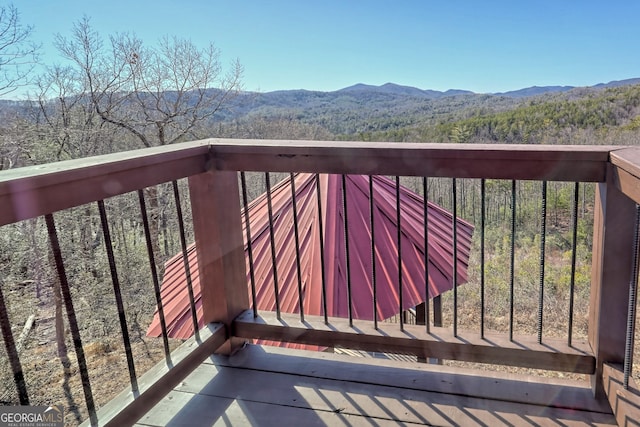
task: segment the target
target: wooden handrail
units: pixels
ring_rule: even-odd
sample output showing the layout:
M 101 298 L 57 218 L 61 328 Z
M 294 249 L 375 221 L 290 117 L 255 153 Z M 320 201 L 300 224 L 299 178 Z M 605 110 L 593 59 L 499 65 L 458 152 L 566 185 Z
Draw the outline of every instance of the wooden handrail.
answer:
M 173 145 L 137 150 L 7 170 L 0 172 L 0 226 L 88 203 L 154 185 L 204 172 L 207 168 L 209 143 L 205 140 Z
M 435 144 L 271 140 L 206 139 L 198 141 L 111 154 L 15 169 L 0 172 L 0 226 L 91 202 L 156 184 L 201 173 L 207 170 L 234 171 L 243 170 L 264 171 L 380 174 L 472 178 L 519 179 L 594 182 L 604 182 L 610 153 L 621 148 L 614 146 L 576 146 Z
M 611 153 L 611 164 L 614 166 L 612 170 L 614 183 L 620 191 L 635 202 L 640 204 L 640 147 L 631 147 L 615 151 Z
M 231 170 L 357 174 L 374 174 L 412 176 L 569 181 L 592 182 L 604 181 L 610 152 L 621 148 L 616 146 L 565 146 L 486 144 L 448 144 L 312 141 L 211 139 L 212 166 L 218 170 Z

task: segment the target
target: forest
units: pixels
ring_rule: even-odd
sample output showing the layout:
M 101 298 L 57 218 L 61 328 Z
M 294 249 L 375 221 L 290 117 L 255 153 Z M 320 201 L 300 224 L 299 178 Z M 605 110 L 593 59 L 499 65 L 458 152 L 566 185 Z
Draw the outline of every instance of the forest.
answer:
M 41 74 L 17 65 L 33 63 L 38 48 L 30 43 L 30 26 L 22 24 L 14 7 L 3 7 L 0 22 L 0 94 L 5 98 L 28 81 L 32 89 L 26 101 L 0 101 L 0 183 L 5 171 L 27 166 L 212 137 L 241 138 L 457 143 L 572 144 L 635 145 L 640 136 L 640 84 L 610 88 L 577 88 L 569 91 L 516 98 L 499 95 L 456 93 L 435 98 L 375 90 L 260 94 L 243 91 L 241 63 L 223 64 L 214 44 L 201 48 L 179 37 L 165 37 L 152 46 L 129 34 L 102 36 L 93 30 L 88 17 L 75 23 L 68 35 L 58 35 L 54 41 L 64 65 L 50 65 Z M 546 195 L 546 235 L 541 235 L 541 183 L 459 179 L 456 184 L 458 215 L 477 226 L 481 217 L 481 185 L 485 186 L 485 269 L 492 296 L 487 303 L 489 329 L 506 329 L 509 265 L 513 246 L 518 298 L 517 331 L 532 334 L 538 275 L 541 238 L 546 241 L 549 314 L 545 321 L 559 337 L 568 311 L 569 287 L 576 285 L 576 313 L 586 313 L 588 302 L 594 194 L 594 185 L 549 182 Z M 33 404 L 65 404 L 68 422 L 75 425 L 87 417 L 71 340 L 44 219 L 38 218 L 0 227 L 0 285 L 14 337 L 18 337 L 31 317 L 36 324 L 20 344 L 20 355 Z M 102 405 L 126 386 L 126 372 L 101 219 L 98 205 L 87 205 L 54 214 L 86 354 L 94 367 L 92 383 Z M 104 201 L 134 351 L 142 371 L 163 359 L 162 340 L 145 336 L 155 308 L 138 194 L 126 194 Z M 145 189 L 155 262 L 161 276 L 165 262 L 181 250 L 177 206 L 185 218 L 187 244 L 192 241 L 188 192 L 184 181 Z M 462 326 L 474 329 L 480 269 L 478 259 L 481 233 L 475 232 L 469 283 L 461 287 Z M 428 178 L 427 198 L 449 209 L 454 205 L 451 179 Z M 0 353 L 0 404 L 14 404 L 18 401 L 4 348 Z M 250 200 L 267 189 L 263 174 L 248 174 Z M 577 239 L 575 284 L 569 283 L 574 221 Z M 402 177 L 401 183 L 423 195 L 421 179 Z M 586 334 L 586 318 L 577 316 L 574 333 L 579 336 Z M 15 38 L 3 41 L 4 28 L 14 30 Z M 509 238 L 512 225 L 516 230 L 513 245 Z M 179 340 L 171 340 L 171 349 L 181 344 Z M 452 313 L 445 308 L 445 324 Z

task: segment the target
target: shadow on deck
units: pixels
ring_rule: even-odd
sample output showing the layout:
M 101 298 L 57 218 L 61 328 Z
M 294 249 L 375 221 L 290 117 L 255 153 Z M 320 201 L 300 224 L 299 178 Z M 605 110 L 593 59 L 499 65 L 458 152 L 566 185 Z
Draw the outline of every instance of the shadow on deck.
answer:
M 307 425 L 441 425 L 445 426 L 472 425 L 617 425 L 608 405 L 593 399 L 591 388 L 583 382 L 556 379 L 543 382 L 526 376 L 473 371 L 434 365 L 353 357 L 342 355 L 248 345 L 230 357 L 215 355 L 208 358 L 137 422 L 139 426 L 248 425 L 296 425 L 303 422 Z

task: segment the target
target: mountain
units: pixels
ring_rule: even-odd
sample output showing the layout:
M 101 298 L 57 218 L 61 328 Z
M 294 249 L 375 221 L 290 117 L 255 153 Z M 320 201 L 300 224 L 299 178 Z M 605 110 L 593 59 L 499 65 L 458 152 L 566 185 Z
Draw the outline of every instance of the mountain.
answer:
M 320 126 L 336 134 L 350 134 L 382 130 L 412 125 L 427 117 L 434 120 L 452 111 L 479 105 L 492 96 L 459 90 L 450 90 L 446 92 L 422 89 L 390 83 L 379 86 L 368 85 L 362 83 L 331 92 L 323 92 L 303 90 L 291 90 L 262 93 L 246 93 L 235 99 L 234 104 L 222 115 L 217 115 L 218 121 L 262 119 L 294 119 L 308 124 Z M 494 97 L 497 104 L 513 104 L 513 99 Z
M 323 92 L 329 94 L 345 94 L 368 98 L 374 97 L 374 94 L 408 97 L 420 99 L 428 99 L 432 100 L 455 96 L 466 95 L 481 95 L 471 91 L 456 89 L 450 89 L 446 91 L 441 91 L 424 89 L 392 83 L 388 83 L 378 86 L 360 83 L 332 92 Z M 506 92 L 491 93 L 487 95 L 507 97 L 510 98 L 525 98 L 557 93 L 562 93 L 570 91 L 577 88 L 576 86 L 534 86 Z M 629 79 L 602 83 L 591 86 L 592 89 L 598 89 L 640 84 L 640 78 Z M 279 94 L 292 91 L 279 91 L 266 93 L 269 94 Z
M 435 99 L 447 96 L 452 96 L 468 94 L 474 94 L 470 91 L 451 89 L 445 92 L 433 90 L 425 90 L 409 86 L 405 86 L 392 83 L 387 83 L 380 86 L 367 85 L 365 84 L 360 83 L 341 89 L 335 92 L 346 93 L 373 93 L 373 92 L 414 97 L 418 98 Z
M 551 93 L 566 92 L 576 88 L 573 86 L 534 86 L 517 90 L 500 93 L 495 93 L 495 95 L 499 95 L 504 96 L 515 98 L 522 98 L 536 96 Z
M 616 81 L 612 81 L 608 83 L 602 83 L 592 86 L 595 88 L 603 88 L 618 87 L 622 86 L 640 84 L 640 78 L 631 78 L 633 79 L 628 79 Z
M 640 84 L 640 78 L 636 78 L 599 84 L 591 87 L 555 86 L 536 86 L 503 93 L 485 94 L 457 89 L 443 91 L 423 89 L 391 83 L 386 83 L 379 86 L 360 83 L 334 91 L 284 90 L 261 93 L 257 92 L 243 92 L 228 103 L 211 118 L 211 124 L 222 130 L 224 122 L 236 125 L 253 121 L 294 121 L 324 129 L 334 135 L 363 135 L 374 132 L 386 132 L 418 126 L 432 126 L 475 117 L 500 113 L 520 107 L 534 97 L 540 102 L 556 99 L 577 100 L 608 88 L 636 84 Z M 0 118 L 6 122 L 14 115 L 27 115 L 28 102 L 0 101 Z M 219 89 L 208 89 L 210 96 L 220 95 Z
M 558 93 L 567 92 L 577 88 L 576 86 L 534 86 L 517 90 L 499 93 L 495 93 L 495 95 L 505 96 L 515 98 L 522 98 L 542 95 L 550 93 Z M 640 84 L 640 77 L 616 81 L 611 81 L 607 83 L 601 83 L 588 87 L 594 89 L 601 89 L 626 86 L 631 85 Z
M 385 132 L 417 126 L 430 126 L 482 115 L 498 114 L 518 107 L 535 97 L 541 102 L 557 99 L 575 100 L 611 87 L 640 84 L 640 79 L 627 79 L 589 87 L 559 86 L 535 86 L 502 93 L 480 94 L 465 90 L 450 89 L 446 91 L 428 90 L 391 83 L 386 83 L 379 86 L 360 83 L 334 91 L 326 92 L 303 90 L 291 90 L 245 94 L 236 99 L 233 108 L 216 118 L 220 121 L 241 121 L 281 119 L 290 120 L 321 127 L 336 135 L 361 135 L 372 132 Z

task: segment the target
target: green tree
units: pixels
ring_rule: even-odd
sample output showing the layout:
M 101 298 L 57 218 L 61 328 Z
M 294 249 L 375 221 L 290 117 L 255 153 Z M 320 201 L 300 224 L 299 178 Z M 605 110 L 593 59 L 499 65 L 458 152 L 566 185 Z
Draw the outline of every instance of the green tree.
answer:
M 471 128 L 463 124 L 456 124 L 453 128 L 450 135 L 451 141 L 457 143 L 468 143 L 471 137 Z

